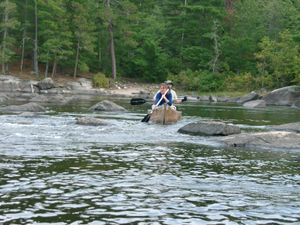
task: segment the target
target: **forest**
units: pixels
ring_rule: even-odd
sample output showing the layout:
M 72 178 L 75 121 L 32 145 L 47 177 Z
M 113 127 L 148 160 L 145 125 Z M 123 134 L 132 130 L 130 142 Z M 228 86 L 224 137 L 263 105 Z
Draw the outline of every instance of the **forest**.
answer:
M 1 18 L 0 25 L 0 54 L 1 74 L 9 74 L 12 67 L 17 67 L 20 72 L 30 69 L 37 79 L 48 77 L 55 77 L 58 73 L 66 76 L 77 77 L 87 73 L 91 78 L 99 74 L 108 79 L 128 78 L 148 82 L 160 82 L 166 79 L 171 79 L 184 90 L 213 91 L 260 90 L 300 84 L 300 0 L 153 0 L 1 0 L 0 7 Z

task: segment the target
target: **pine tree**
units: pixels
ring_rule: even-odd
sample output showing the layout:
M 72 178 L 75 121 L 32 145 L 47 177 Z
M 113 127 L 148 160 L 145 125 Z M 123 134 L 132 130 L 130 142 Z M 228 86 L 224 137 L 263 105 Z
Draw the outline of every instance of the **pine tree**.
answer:
M 16 4 L 8 0 L 6 0 L 2 2 L 1 1 L 0 6 L 1 14 L 3 19 L 0 25 L 2 33 L 2 38 L 0 52 L 0 62 L 2 66 L 2 74 L 4 74 L 9 71 L 8 70 L 8 64 L 11 60 L 12 56 L 15 54 L 13 46 L 14 48 L 15 39 L 9 32 L 15 29 L 18 25 L 19 24 L 15 16 L 16 10 Z

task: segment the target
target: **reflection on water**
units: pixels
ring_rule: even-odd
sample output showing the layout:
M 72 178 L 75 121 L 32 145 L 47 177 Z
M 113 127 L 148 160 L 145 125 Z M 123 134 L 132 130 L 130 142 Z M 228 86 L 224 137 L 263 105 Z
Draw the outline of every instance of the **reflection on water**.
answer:
M 30 117 L 10 115 L 2 115 L 0 128 L 0 224 L 7 224 L 171 224 L 300 224 L 300 152 L 246 150 L 240 149 L 225 149 L 209 138 L 177 134 L 177 130 L 184 125 L 198 119 L 200 115 L 194 115 L 190 108 L 189 115 L 177 124 L 168 126 L 150 125 L 139 122 L 143 115 L 140 111 L 113 115 L 105 113 L 96 114 L 74 113 L 60 113 Z M 97 127 L 76 125 L 74 119 L 79 116 L 96 116 L 105 120 L 110 125 Z M 198 110 L 204 110 L 201 105 Z M 197 108 L 191 105 L 186 107 Z M 243 124 L 240 119 L 238 123 Z
M 160 224 L 228 224 L 253 224 L 262 223 L 279 224 L 300 222 L 300 184 L 299 167 L 300 155 L 287 154 L 280 152 L 266 152 L 223 150 L 179 143 L 157 145 L 131 144 L 111 146 L 104 146 L 96 144 L 82 148 L 64 149 L 65 155 L 54 149 L 52 154 L 45 155 L 41 150 L 39 154 L 7 154 L 1 157 L 1 184 L 0 188 L 1 198 L 1 214 L 0 219 L 6 224 L 16 223 L 55 222 L 82 224 L 99 221 L 103 223 L 120 224 L 126 224 L 142 222 L 148 224 L 156 222 Z

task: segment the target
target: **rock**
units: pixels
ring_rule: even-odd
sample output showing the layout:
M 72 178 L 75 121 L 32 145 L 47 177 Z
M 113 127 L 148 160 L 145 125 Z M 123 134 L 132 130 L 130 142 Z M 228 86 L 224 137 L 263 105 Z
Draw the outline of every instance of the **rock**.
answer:
M 274 90 L 268 94 L 264 97 L 263 96 L 263 100 L 265 100 L 267 105 L 272 105 L 287 106 L 291 106 L 295 104 L 296 102 L 300 101 L 300 86 L 287 86 L 289 87 L 285 87 L 278 89 Z
M 0 111 L 7 112 L 45 112 L 46 110 L 45 108 L 36 103 L 26 103 L 28 104 L 18 105 L 13 105 L 0 108 Z
M 296 108 L 300 108 L 300 99 L 296 101 L 295 102 L 292 107 Z
M 71 97 L 65 97 L 64 95 L 58 94 L 53 95 L 49 94 L 47 95 L 43 94 L 39 94 L 37 95 L 36 95 L 30 99 L 31 102 L 46 103 L 55 103 L 57 105 L 63 105 L 67 104 L 73 100 L 73 98 Z
M 83 78 L 79 78 L 81 79 L 77 79 L 79 80 L 77 81 L 68 82 L 66 86 L 68 86 L 69 89 L 74 90 L 90 89 L 94 88 L 92 86 L 92 82 L 90 80 Z
M 289 123 L 280 125 L 272 126 L 271 125 L 271 129 L 283 131 L 289 131 L 293 132 L 300 133 L 300 122 L 295 122 L 297 123 Z
M 0 94 L 0 103 L 2 103 L 6 102 L 9 98 L 8 96 L 4 94 Z
M 97 118 L 89 117 L 78 117 L 80 118 L 76 118 L 76 124 L 84 125 L 97 126 L 107 125 L 107 123 L 106 123 L 102 120 Z
M 91 107 L 90 108 L 89 110 L 92 111 L 127 111 L 126 109 L 118 105 L 113 102 L 107 100 L 103 100 L 105 101 L 102 101 L 98 103 Z
M 249 108 L 262 108 L 266 107 L 266 102 L 263 100 L 252 100 L 254 101 L 249 101 L 244 103 L 243 106 Z
M 270 132 L 248 133 L 239 134 L 237 135 L 233 135 L 228 137 L 224 137 L 223 140 L 224 144 L 228 146 L 229 147 L 238 147 L 249 148 L 258 149 L 256 148 L 265 149 L 289 149 L 300 150 L 300 134 L 292 133 L 294 132 L 276 131 L 272 131 Z
M 238 104 L 244 104 L 244 103 L 249 101 L 256 100 L 260 97 L 259 96 L 256 92 L 252 91 L 252 92 L 244 96 L 240 97 L 237 101 Z
M 188 124 L 178 130 L 178 132 L 183 133 L 195 135 L 212 136 L 224 136 L 233 134 L 237 134 L 241 132 L 239 127 L 234 125 L 229 125 L 222 122 L 216 122 L 212 121 L 210 122 L 196 122 Z
M 13 92 L 20 91 L 20 83 L 21 83 L 20 79 L 17 78 L 13 76 L 5 75 L 1 75 L 0 78 L 0 91 L 3 92 Z
M 46 78 L 44 79 L 36 84 L 36 85 L 39 89 L 40 90 L 47 90 L 52 88 L 56 88 L 55 87 L 54 81 L 50 78 Z

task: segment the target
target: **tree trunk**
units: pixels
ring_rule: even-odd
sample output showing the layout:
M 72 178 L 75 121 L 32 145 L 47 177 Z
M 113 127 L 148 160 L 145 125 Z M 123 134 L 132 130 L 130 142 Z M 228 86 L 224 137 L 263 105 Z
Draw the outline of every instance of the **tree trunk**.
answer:
M 115 51 L 114 42 L 113 27 L 112 20 L 110 17 L 108 23 L 108 27 L 110 38 L 110 51 L 111 55 L 112 71 L 112 78 L 115 79 L 116 79 L 116 72 L 117 74 L 116 67 L 116 60 Z M 107 8 L 110 9 L 110 0 L 107 0 Z
M 115 52 L 114 41 L 112 27 L 111 22 L 109 26 L 110 36 L 110 49 L 111 53 L 112 69 L 112 78 L 115 79 L 116 79 L 116 61 Z
M 23 35 L 22 39 L 22 43 L 21 58 L 20 69 L 21 73 L 23 71 L 24 59 L 25 48 L 25 44 L 27 33 L 27 23 L 26 25 L 27 19 L 27 10 L 28 0 L 25 0 L 25 9 L 24 24 Z
M 232 14 L 234 10 L 233 4 L 234 0 L 225 0 L 225 7 L 228 14 Z
M 49 77 L 48 76 L 49 65 L 49 61 L 47 59 L 45 70 L 45 78 Z
M 6 72 L 6 58 L 5 60 L 6 56 L 5 54 L 6 50 L 6 44 L 8 31 L 7 26 L 4 26 L 3 30 L 3 34 L 2 49 L 2 74 L 5 74 Z M 8 0 L 5 1 L 5 6 L 3 18 L 3 23 L 6 25 L 8 21 Z
M 49 65 L 49 61 L 48 56 L 49 56 L 49 52 L 47 52 L 47 60 L 45 70 L 45 78 L 49 77 L 48 76 Z
M 57 63 L 57 57 L 55 56 L 53 64 L 52 72 L 51 77 L 53 78 L 56 73 Z
M 77 43 L 76 57 L 75 64 L 74 73 L 73 77 L 76 78 L 77 74 L 77 71 L 79 59 L 79 52 L 80 46 L 79 39 Z
M 214 43 L 214 56 L 212 60 L 212 71 L 213 73 L 218 72 L 218 62 L 220 55 L 220 48 L 218 32 L 218 22 L 216 21 L 214 21 L 213 25 L 213 29 L 212 36 Z
M 34 47 L 34 73 L 36 74 L 37 80 L 39 77 L 38 60 L 38 34 L 37 36 L 38 32 L 38 23 L 37 6 L 37 0 L 34 1 L 35 5 L 35 30 Z

